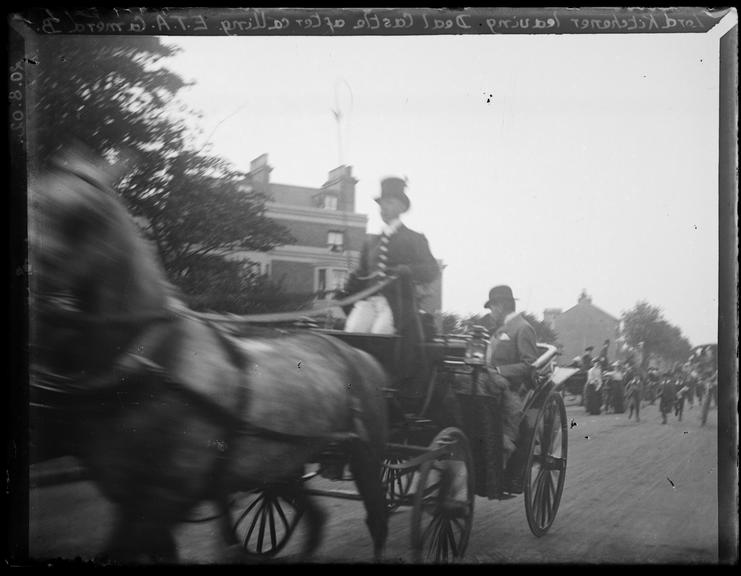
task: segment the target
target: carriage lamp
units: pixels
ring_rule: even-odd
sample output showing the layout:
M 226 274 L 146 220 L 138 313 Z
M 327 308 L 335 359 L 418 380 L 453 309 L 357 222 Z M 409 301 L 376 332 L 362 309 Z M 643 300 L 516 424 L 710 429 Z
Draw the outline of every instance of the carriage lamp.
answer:
M 472 334 L 467 344 L 464 359 L 467 365 L 483 366 L 486 362 L 486 358 L 489 336 L 488 331 L 482 326 L 477 326 L 472 327 Z

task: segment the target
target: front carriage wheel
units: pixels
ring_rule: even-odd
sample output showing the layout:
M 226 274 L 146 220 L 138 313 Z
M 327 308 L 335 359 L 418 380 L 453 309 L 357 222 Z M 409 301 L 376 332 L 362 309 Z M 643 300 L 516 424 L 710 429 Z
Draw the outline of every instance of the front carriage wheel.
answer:
M 244 494 L 236 503 L 241 511 L 233 525 L 234 534 L 245 551 L 250 554 L 263 557 L 273 557 L 281 551 L 289 540 L 302 516 L 304 511 L 291 496 L 279 489 L 267 488 L 254 490 Z
M 431 452 L 445 447 L 446 453 L 421 463 L 414 497 L 411 532 L 412 548 L 415 562 L 447 562 L 462 558 L 467 546 L 473 521 L 474 491 L 473 462 L 468 440 L 459 429 L 450 427 L 439 433 L 429 446 Z
M 527 520 L 533 534 L 539 537 L 547 532 L 554 520 L 559 506 L 565 480 L 567 457 L 568 435 L 565 406 L 559 393 L 551 392 L 547 397 L 543 406 L 539 411 L 530 444 L 524 479 L 524 492 Z
M 381 480 L 386 492 L 387 511 L 391 512 L 395 510 L 401 505 L 406 503 L 413 481 L 415 473 L 414 470 L 406 471 L 393 467 L 404 463 L 404 459 L 398 456 L 389 456 L 384 459 L 382 466 L 382 476 Z

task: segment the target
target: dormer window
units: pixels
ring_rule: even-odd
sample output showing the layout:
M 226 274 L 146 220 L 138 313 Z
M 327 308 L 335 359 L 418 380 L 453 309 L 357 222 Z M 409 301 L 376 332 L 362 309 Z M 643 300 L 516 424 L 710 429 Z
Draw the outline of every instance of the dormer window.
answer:
M 328 231 L 328 237 L 327 242 L 331 252 L 342 252 L 344 243 L 344 233 L 340 231 Z
M 337 195 L 333 194 L 324 194 L 322 200 L 322 208 L 328 210 L 338 210 L 338 199 Z

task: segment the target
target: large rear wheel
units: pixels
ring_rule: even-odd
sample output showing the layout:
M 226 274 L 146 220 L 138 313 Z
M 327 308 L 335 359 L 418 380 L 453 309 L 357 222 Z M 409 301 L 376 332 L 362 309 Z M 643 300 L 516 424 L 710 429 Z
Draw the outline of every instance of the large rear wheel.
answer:
M 289 540 L 304 512 L 290 492 L 268 487 L 263 489 L 258 489 L 245 493 L 233 505 L 240 510 L 233 525 L 234 534 L 244 550 L 249 554 L 265 557 L 273 557 L 281 551 Z
M 444 450 L 443 454 L 425 461 L 421 464 L 413 501 L 412 522 L 412 548 L 415 562 L 448 562 L 461 559 L 467 547 L 473 521 L 474 491 L 473 461 L 468 441 L 462 431 L 453 427 L 442 430 L 433 440 L 429 447 L 430 451 Z
M 538 414 L 535 426 L 533 430 L 524 476 L 524 492 L 527 520 L 532 533 L 539 537 L 546 533 L 554 521 L 559 506 L 565 480 L 568 442 L 568 433 L 565 406 L 559 393 L 550 392 Z

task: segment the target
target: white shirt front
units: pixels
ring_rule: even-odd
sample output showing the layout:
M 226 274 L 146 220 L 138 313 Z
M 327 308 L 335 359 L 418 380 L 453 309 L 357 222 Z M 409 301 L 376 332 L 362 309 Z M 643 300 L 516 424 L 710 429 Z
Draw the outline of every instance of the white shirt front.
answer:
M 504 320 L 503 325 L 505 325 L 509 322 L 521 312 L 515 311 L 511 312 L 505 316 Z
M 385 233 L 388 237 L 394 234 L 402 224 L 401 219 L 397 218 L 392 221 L 384 226 L 381 233 Z

